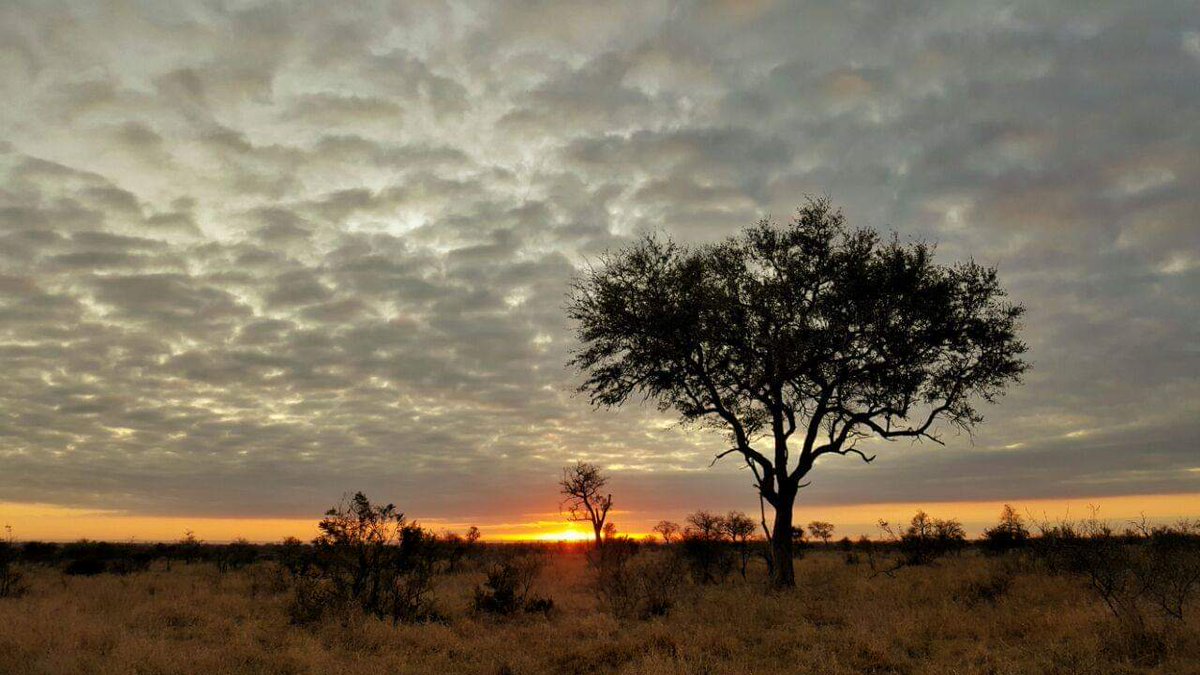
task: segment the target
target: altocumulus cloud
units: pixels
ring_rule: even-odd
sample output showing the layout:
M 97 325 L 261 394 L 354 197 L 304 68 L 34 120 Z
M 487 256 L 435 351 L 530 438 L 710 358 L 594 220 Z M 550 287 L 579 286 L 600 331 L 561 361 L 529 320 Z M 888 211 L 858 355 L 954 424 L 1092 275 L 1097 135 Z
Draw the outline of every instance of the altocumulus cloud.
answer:
M 998 264 L 1015 298 L 1030 307 L 1027 334 L 1036 368 L 973 439 L 951 436 L 946 449 L 896 444 L 869 470 L 843 459 L 817 471 L 807 502 L 1044 497 L 1200 491 L 1200 300 L 1200 13 L 1192 2 L 1089 3 L 1086 13 L 1058 3 L 628 3 L 484 3 L 42 2 L 6 2 L 0 12 L 0 334 L 0 499 L 123 508 L 146 514 L 309 515 L 349 488 L 390 496 L 414 511 L 456 517 L 517 518 L 550 502 L 557 467 L 579 456 L 613 467 L 635 504 L 680 510 L 702 502 L 744 508 L 751 495 L 734 465 L 704 469 L 720 438 L 673 427 L 653 408 L 598 413 L 573 396 L 563 295 L 577 266 L 645 230 L 660 229 L 684 241 L 712 241 L 768 213 L 784 219 L 806 193 L 829 193 L 856 223 L 939 241 L 939 255 Z

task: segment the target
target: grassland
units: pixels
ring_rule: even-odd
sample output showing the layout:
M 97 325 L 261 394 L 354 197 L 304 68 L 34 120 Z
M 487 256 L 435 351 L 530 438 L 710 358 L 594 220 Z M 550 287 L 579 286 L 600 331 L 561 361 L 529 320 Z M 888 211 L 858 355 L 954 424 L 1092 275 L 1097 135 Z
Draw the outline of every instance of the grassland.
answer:
M 797 563 L 798 589 L 780 593 L 766 591 L 765 570 L 754 566 L 745 582 L 736 575 L 723 585 L 685 586 L 678 603 L 666 617 L 621 622 L 597 603 L 586 558 L 576 553 L 550 553 L 536 590 L 556 601 L 551 615 L 523 614 L 504 620 L 474 612 L 470 598 L 483 573 L 472 568 L 438 578 L 435 603 L 445 618 L 442 623 L 399 625 L 353 613 L 301 627 L 289 622 L 290 587 L 286 576 L 269 561 L 222 573 L 211 563 L 162 565 L 130 575 L 67 576 L 51 566 L 24 569 L 28 591 L 21 597 L 0 599 L 0 673 L 497 673 L 1200 673 L 1200 619 L 1192 607 L 1186 621 L 1157 622 L 1152 639 L 1119 624 L 1080 578 L 1050 575 L 1013 557 L 987 557 L 972 551 L 887 575 L 873 574 L 866 564 L 848 564 L 836 550 L 813 551 Z

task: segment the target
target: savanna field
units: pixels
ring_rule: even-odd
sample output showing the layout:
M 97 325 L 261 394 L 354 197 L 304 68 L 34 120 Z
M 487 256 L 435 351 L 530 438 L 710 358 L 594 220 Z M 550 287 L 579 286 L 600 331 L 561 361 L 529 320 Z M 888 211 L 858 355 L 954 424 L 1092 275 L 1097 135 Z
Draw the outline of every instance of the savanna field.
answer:
M 632 575 L 612 577 L 577 547 L 481 545 L 432 579 L 427 616 L 416 622 L 377 617 L 354 607 L 300 617 L 295 581 L 274 549 L 259 550 L 254 562 L 155 560 L 144 570 L 127 573 L 67 574 L 54 565 L 21 564 L 23 593 L 0 600 L 0 672 L 7 673 L 701 673 L 1200 673 L 1200 613 L 1189 603 L 1181 619 L 1167 616 L 1149 601 L 1135 607 L 1136 618 L 1113 615 L 1087 574 L 1050 570 L 1039 556 L 1022 550 L 989 556 L 974 546 L 923 564 L 902 565 L 902 552 L 811 546 L 796 563 L 797 589 L 770 591 L 763 561 L 751 558 L 743 581 L 736 555 L 713 583 L 700 584 L 681 567 L 671 567 L 679 546 L 644 546 L 621 561 Z M 514 561 L 533 574 L 525 598 L 553 601 L 503 614 L 482 607 L 475 591 L 489 581 L 487 572 Z M 670 607 L 647 610 L 612 587 L 646 580 L 655 585 L 663 572 L 675 572 L 678 584 L 662 593 Z

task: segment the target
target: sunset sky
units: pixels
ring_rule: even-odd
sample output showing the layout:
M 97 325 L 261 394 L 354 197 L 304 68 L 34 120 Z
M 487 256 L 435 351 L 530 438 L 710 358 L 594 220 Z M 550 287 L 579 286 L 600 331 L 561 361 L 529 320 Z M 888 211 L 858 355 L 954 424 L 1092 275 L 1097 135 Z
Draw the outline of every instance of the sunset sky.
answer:
M 555 535 L 564 531 L 555 484 L 562 466 L 583 458 L 610 473 L 618 528 L 634 534 L 698 508 L 758 512 L 750 477 L 735 460 L 708 466 L 723 437 L 684 427 L 651 406 L 597 411 L 573 392 L 579 377 L 565 366 L 575 343 L 563 307 L 571 275 L 606 250 L 652 230 L 692 243 L 725 237 L 765 215 L 785 220 L 807 194 L 829 195 L 854 224 L 936 241 L 939 261 L 974 260 L 999 267 L 1002 284 L 1028 309 L 1024 334 L 1033 368 L 971 437 L 947 432 L 946 445 L 873 442 L 878 461 L 823 457 L 798 501 L 797 519 L 828 518 L 852 534 L 920 507 L 980 526 L 1007 500 L 1036 515 L 1085 515 L 1088 503 L 1110 518 L 1200 516 L 1200 12 L 1194 2 L 626 2 L 77 2 L 35 0 L 0 3 L 0 515 L 18 538 L 178 539 L 188 527 L 207 540 L 311 535 L 311 524 L 344 493 L 362 490 L 436 529 L 479 526 L 490 539 Z

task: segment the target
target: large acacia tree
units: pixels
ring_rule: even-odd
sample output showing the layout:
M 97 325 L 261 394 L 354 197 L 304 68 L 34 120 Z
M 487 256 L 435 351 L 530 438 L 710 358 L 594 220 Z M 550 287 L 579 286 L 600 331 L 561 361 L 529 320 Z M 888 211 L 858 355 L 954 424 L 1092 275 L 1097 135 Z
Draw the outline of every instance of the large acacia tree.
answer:
M 726 430 L 731 445 L 717 456 L 738 455 L 751 469 L 759 495 L 775 510 L 771 538 L 773 582 L 780 586 L 793 586 L 792 539 L 794 502 L 816 460 L 829 454 L 873 460 L 859 445 L 867 438 L 934 440 L 943 425 L 968 430 L 982 420 L 976 401 L 992 402 L 1026 370 L 1025 346 L 1017 336 L 1023 308 L 1007 301 L 994 269 L 968 262 L 949 266 L 934 264 L 931 246 L 881 237 L 873 229 L 849 229 L 841 212 L 824 199 L 810 199 L 786 226 L 765 220 L 722 242 L 689 248 L 653 235 L 606 255 L 576 281 L 567 307 L 581 345 L 571 362 L 586 376 L 580 388 L 596 406 L 618 406 L 633 398 L 649 399 L 689 421 Z

